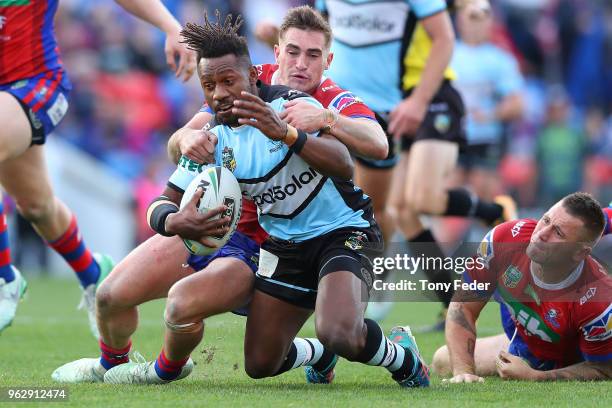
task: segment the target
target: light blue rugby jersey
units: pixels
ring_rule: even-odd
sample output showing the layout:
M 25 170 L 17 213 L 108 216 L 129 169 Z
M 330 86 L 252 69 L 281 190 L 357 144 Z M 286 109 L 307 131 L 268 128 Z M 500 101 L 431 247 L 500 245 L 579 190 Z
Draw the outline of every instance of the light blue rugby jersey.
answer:
M 488 43 L 472 46 L 459 41 L 455 47 L 451 65 L 456 72 L 458 77 L 454 84 L 461 93 L 466 106 L 466 111 L 478 109 L 493 119 L 496 106 L 502 99 L 510 94 L 520 92 L 523 87 L 523 79 L 516 60 L 511 54 L 492 44 Z M 503 123 L 494 119 L 485 123 L 476 122 L 469 113 L 467 117 L 467 139 L 469 144 L 501 143 L 503 129 Z
M 272 236 L 286 240 L 302 241 L 316 237 L 342 227 L 357 227 L 368 228 L 373 222 L 370 200 L 361 190 L 349 182 L 324 176 L 291 151 L 284 143 L 269 139 L 256 128 L 249 126 L 232 127 L 221 125 L 215 125 L 209 130 L 217 135 L 218 141 L 215 152 L 215 162 L 231 170 L 238 180 L 244 195 L 254 200 L 258 208 L 259 221 L 262 228 Z M 282 111 L 287 100 L 298 97 L 321 108 L 319 102 L 307 95 L 283 86 L 271 86 L 261 85 L 259 96 L 278 112 Z M 177 169 L 168 182 L 170 186 L 184 190 L 190 181 L 204 168 L 182 157 Z
M 410 11 L 419 19 L 425 18 L 447 8 L 445 0 L 316 0 L 316 8 L 329 15 L 329 22 L 333 32 L 332 50 L 334 54 L 334 59 L 327 74 L 340 86 L 360 96 L 371 109 L 378 112 L 391 111 L 402 99 L 400 84 L 400 68 L 404 57 L 401 53 L 403 37 Z

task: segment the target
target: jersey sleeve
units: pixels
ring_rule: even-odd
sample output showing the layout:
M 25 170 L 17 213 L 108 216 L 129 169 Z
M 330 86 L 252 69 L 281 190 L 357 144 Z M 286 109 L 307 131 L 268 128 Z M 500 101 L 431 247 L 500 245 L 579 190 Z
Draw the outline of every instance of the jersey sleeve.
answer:
M 495 292 L 497 280 L 493 264 L 495 227 L 486 234 L 481 242 L 477 246 L 475 254 L 465 260 L 465 271 L 462 275 L 462 283 L 473 284 L 468 290 L 463 289 L 460 300 L 467 301 L 487 301 Z
M 517 61 L 509 54 L 500 50 L 498 64 L 500 71 L 499 80 L 497 83 L 497 89 L 500 95 L 505 96 L 514 93 L 519 92 L 523 86 L 523 78 L 518 67 Z
M 374 113 L 359 97 L 348 91 L 343 91 L 334 97 L 328 106 L 328 109 L 331 109 L 344 116 L 348 117 L 357 118 L 361 117 L 376 120 Z
M 584 322 L 580 327 L 580 332 L 579 347 L 584 359 L 588 361 L 608 362 L 612 361 L 612 303 L 596 302 L 588 302 L 589 307 L 587 313 L 582 313 L 586 318 L 578 318 Z
M 408 0 L 409 5 L 410 5 L 412 10 L 419 19 L 422 19 L 435 14 L 441 11 L 446 10 L 447 5 L 445 0 Z
M 190 182 L 200 173 L 205 165 L 196 162 L 191 160 L 185 156 L 181 156 L 177 168 L 173 173 L 167 182 L 167 186 L 181 193 L 185 191 Z

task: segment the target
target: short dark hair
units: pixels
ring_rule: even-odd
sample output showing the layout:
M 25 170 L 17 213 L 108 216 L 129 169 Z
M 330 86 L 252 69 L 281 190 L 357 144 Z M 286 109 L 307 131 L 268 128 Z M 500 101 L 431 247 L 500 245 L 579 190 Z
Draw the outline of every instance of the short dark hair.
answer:
M 323 33 L 325 38 L 325 47 L 329 48 L 332 36 L 332 31 L 330 26 L 323 16 L 320 13 L 309 6 L 300 6 L 290 9 L 287 13 L 279 29 L 279 37 L 282 38 L 288 29 L 293 28 L 309 31 L 314 31 Z
M 242 60 L 247 61 L 249 66 L 252 65 L 247 44 L 246 38 L 237 33 L 243 23 L 243 19 L 241 15 L 237 16 L 234 22 L 232 22 L 232 15 L 228 14 L 222 24 L 220 11 L 216 9 L 215 14 L 218 20 L 213 24 L 209 19 L 206 12 L 204 16 L 204 24 L 200 25 L 193 23 L 187 23 L 185 27 L 181 32 L 183 39 L 181 42 L 187 44 L 188 48 L 197 52 L 198 61 L 202 58 L 215 58 L 230 54 L 232 54 Z
M 588 193 L 582 192 L 577 192 L 568 195 L 562 199 L 562 206 L 569 214 L 580 219 L 583 223 L 589 234 L 589 239 L 595 241 L 602 235 L 605 224 L 605 220 L 602 209 L 598 201 L 593 196 Z

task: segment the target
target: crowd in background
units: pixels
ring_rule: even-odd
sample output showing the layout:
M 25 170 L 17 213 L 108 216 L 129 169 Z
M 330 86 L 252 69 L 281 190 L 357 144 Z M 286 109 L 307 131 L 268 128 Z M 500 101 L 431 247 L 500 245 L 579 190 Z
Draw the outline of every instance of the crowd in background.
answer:
M 612 2 L 601 0 L 492 0 L 496 22 L 494 42 L 516 57 L 525 80 L 523 92 L 525 111 L 522 119 L 508 125 L 505 132 L 504 155 L 499 167 L 499 174 L 504 189 L 513 194 L 521 207 L 547 206 L 569 192 L 585 189 L 604 201 L 612 198 Z M 74 86 L 70 111 L 54 136 L 69 141 L 107 165 L 110 170 L 133 182 L 135 203 L 146 208 L 150 198 L 158 195 L 173 167 L 166 158 L 166 139 L 199 109 L 204 97 L 196 77 L 184 85 L 166 69 L 163 51 L 163 34 L 129 16 L 111 1 L 62 0 L 56 22 L 56 30 L 64 62 Z M 201 22 L 204 10 L 241 13 L 246 21 L 242 33 L 248 37 L 254 63 L 273 62 L 273 55 L 267 47 L 254 39 L 253 32 L 257 22 L 263 20 L 280 21 L 286 9 L 306 1 L 260 0 L 168 0 L 165 4 L 181 22 Z M 144 225 L 139 240 L 148 233 Z

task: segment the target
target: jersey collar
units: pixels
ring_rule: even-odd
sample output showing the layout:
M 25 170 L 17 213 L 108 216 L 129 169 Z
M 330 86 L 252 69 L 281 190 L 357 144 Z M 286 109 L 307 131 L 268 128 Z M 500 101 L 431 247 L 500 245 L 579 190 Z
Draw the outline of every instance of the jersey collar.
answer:
M 557 283 L 547 283 L 538 278 L 533 272 L 533 262 L 530 263 L 530 272 L 535 285 L 543 289 L 551 291 L 566 289 L 572 285 L 577 281 L 581 274 L 584 266 L 585 261 L 583 260 L 572 272 L 569 276 L 562 281 Z

